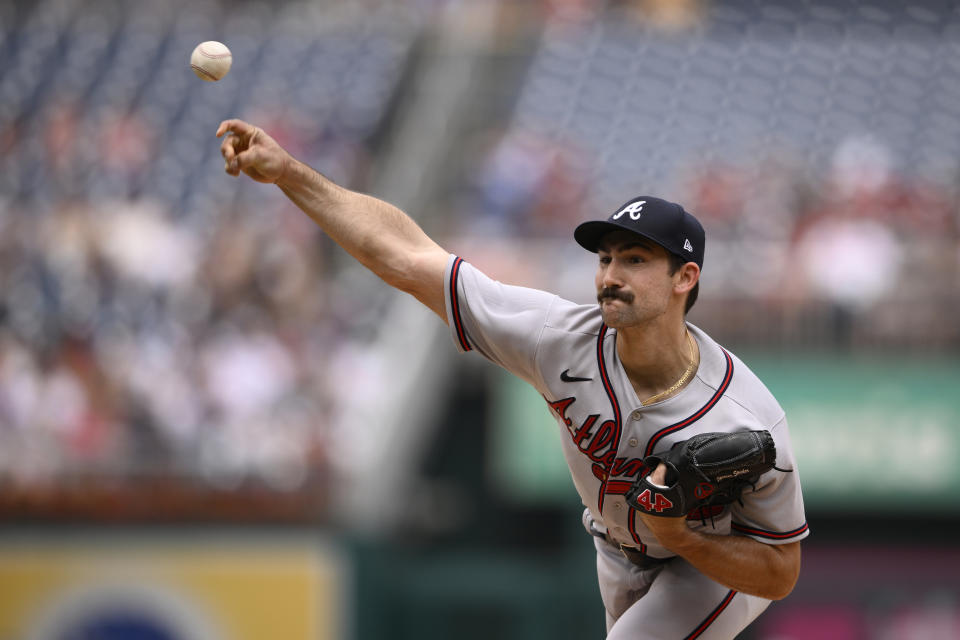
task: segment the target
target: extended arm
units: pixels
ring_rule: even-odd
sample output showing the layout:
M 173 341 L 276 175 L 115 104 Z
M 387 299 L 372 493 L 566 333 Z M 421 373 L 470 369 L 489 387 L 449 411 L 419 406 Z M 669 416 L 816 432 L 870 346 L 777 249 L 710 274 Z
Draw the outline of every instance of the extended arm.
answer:
M 256 181 L 276 184 L 288 198 L 309 216 L 339 245 L 388 284 L 412 295 L 446 321 L 443 287 L 443 276 L 449 254 L 426 235 L 412 219 L 399 209 L 381 200 L 343 188 L 294 158 L 261 129 L 240 120 L 223 121 L 216 132 L 218 137 L 228 134 L 220 145 L 227 173 L 236 176 L 242 171 Z
M 734 535 L 716 535 L 693 530 L 688 527 L 685 518 L 674 518 L 654 516 L 640 512 L 640 516 L 662 545 L 684 558 L 708 577 L 732 589 L 772 600 L 782 599 L 791 592 L 798 578 L 801 560 L 800 542 L 777 545 L 766 544 L 747 537 Z M 663 485 L 665 468 L 661 464 L 649 478 L 654 482 Z

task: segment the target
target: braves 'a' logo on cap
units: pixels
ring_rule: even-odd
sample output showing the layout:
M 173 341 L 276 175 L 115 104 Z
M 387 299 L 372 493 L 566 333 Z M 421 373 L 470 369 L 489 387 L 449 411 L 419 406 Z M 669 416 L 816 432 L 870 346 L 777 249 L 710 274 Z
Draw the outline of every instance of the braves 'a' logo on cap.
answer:
M 641 216 L 643 207 L 647 202 L 644 200 L 640 200 L 628 204 L 612 216 L 610 220 L 617 220 L 625 214 L 628 214 L 632 220 L 638 220 Z

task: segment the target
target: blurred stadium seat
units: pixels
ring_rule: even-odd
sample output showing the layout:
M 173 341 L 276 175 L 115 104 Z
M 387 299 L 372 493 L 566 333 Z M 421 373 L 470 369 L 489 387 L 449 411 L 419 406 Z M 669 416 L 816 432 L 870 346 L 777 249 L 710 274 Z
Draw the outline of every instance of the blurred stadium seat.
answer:
M 5 265 L 0 280 L 0 479 L 11 486 L 10 501 L 29 512 L 30 496 L 73 483 L 115 492 L 151 485 L 156 495 L 171 496 L 183 480 L 189 491 L 247 488 L 297 494 L 314 491 L 300 516 L 316 515 L 315 474 L 323 475 L 323 451 L 343 378 L 364 362 L 365 334 L 377 307 L 325 303 L 331 260 L 329 246 L 310 224 L 275 219 L 282 196 L 225 177 L 213 134 L 219 121 L 233 115 L 255 120 L 311 165 L 347 184 L 362 184 L 371 142 L 385 117 L 424 21 L 421 12 L 388 5 L 187 2 L 133 3 L 104 0 L 44 0 L 0 4 L 0 261 Z M 235 57 L 231 74 L 216 85 L 196 81 L 188 66 L 189 53 L 198 42 L 212 38 L 227 41 Z M 65 514 L 73 509 L 43 499 L 38 510 Z M 163 500 L 167 516 L 177 513 L 175 500 Z M 319 365 L 332 360 L 343 368 L 336 374 Z M 201 513 L 193 498 L 184 510 Z

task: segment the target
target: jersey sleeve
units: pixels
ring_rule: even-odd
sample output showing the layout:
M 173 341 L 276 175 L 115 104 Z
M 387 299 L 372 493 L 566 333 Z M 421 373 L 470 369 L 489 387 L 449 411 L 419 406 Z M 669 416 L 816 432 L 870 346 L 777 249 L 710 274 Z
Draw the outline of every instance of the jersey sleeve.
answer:
M 558 296 L 539 290 L 503 284 L 490 278 L 459 257 L 451 256 L 445 274 L 445 295 L 447 318 L 455 344 L 461 352 L 476 351 L 491 361 L 523 379 L 536 385 L 539 375 L 536 364 L 537 348 L 551 308 Z
M 732 510 L 731 531 L 771 544 L 783 544 L 798 541 L 810 535 L 805 516 L 799 474 L 790 441 L 786 418 L 784 416 L 770 431 L 777 449 L 776 468 L 763 475 L 755 490 L 745 492 L 742 497 L 742 504 L 734 503 Z

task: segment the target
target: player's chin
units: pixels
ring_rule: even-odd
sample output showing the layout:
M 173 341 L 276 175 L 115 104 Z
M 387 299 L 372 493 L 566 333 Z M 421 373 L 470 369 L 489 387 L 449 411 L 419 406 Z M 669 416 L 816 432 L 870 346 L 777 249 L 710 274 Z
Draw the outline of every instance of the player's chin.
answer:
M 620 328 L 628 326 L 632 323 L 632 314 L 626 313 L 624 308 L 616 304 L 608 304 L 606 302 L 600 305 L 601 315 L 605 324 L 609 327 L 614 328 Z

